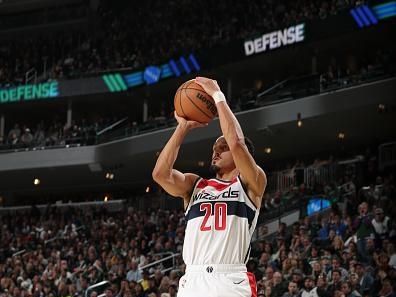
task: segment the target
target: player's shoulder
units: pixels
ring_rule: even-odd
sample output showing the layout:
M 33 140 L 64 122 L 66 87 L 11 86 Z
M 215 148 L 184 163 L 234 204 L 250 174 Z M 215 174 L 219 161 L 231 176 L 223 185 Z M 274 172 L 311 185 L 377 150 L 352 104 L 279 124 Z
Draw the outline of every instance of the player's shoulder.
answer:
M 190 192 L 192 191 L 198 182 L 199 181 L 203 179 L 202 177 L 194 173 L 187 173 L 183 174 L 185 175 L 186 182 L 189 183 L 190 187 Z

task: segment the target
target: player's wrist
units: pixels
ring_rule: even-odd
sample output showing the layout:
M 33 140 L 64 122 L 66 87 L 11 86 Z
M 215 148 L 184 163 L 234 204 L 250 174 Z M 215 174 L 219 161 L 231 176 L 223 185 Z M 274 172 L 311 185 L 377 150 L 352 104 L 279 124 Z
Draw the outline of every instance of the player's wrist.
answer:
M 214 100 L 216 104 L 217 104 L 221 102 L 226 102 L 225 96 L 223 92 L 219 91 L 215 91 L 212 96 L 212 97 Z

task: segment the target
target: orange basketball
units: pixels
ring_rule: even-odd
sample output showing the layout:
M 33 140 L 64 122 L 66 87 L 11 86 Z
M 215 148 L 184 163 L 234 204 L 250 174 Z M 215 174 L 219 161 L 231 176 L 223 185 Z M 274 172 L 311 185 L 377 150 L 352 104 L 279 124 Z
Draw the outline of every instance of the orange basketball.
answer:
M 217 111 L 215 103 L 212 97 L 206 93 L 202 87 L 193 80 L 189 80 L 180 86 L 177 91 L 174 98 L 174 105 L 177 115 L 178 115 L 188 120 L 196 121 L 202 123 L 208 123 L 217 115 Z

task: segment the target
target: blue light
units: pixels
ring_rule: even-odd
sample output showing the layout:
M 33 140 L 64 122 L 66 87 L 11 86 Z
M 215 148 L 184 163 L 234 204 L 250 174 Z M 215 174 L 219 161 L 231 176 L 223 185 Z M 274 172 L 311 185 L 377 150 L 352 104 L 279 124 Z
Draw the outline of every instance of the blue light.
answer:
M 134 72 L 136 73 L 127 74 L 129 75 L 124 75 L 124 78 L 128 86 L 131 87 L 140 85 L 144 83 L 143 78 L 143 72 Z
M 369 20 L 367 18 L 363 12 L 361 8 L 362 7 L 358 7 L 356 10 L 360 18 L 364 23 L 367 26 L 371 25 L 370 24 Z
M 350 12 L 357 24 L 358 24 L 359 28 L 362 28 L 364 26 L 357 14 L 354 9 L 351 9 Z
M 161 66 L 161 78 L 167 78 L 173 76 L 173 73 L 169 65 L 170 64 L 165 64 Z
M 161 70 L 159 67 L 153 66 L 148 66 L 145 70 L 143 76 L 143 77 L 145 81 L 148 85 L 156 83 L 159 81 L 161 74 Z
M 180 61 L 186 73 L 188 74 L 192 71 L 191 70 L 186 61 L 184 57 L 182 55 L 180 58 Z
M 194 55 L 192 54 L 190 54 L 189 57 L 189 59 L 193 65 L 196 71 L 199 71 L 200 69 L 200 67 Z
M 169 62 L 170 66 L 172 70 L 175 75 L 175 76 L 179 77 L 181 73 L 180 72 L 180 71 L 177 66 L 175 61 L 172 58 Z
M 372 12 L 367 6 L 368 5 L 363 5 L 362 8 L 365 13 L 369 18 L 372 24 L 377 24 L 378 22 L 377 18 L 376 18 Z
M 373 9 L 375 14 L 378 19 L 383 19 L 396 16 L 396 1 L 393 1 L 379 5 L 374 6 Z

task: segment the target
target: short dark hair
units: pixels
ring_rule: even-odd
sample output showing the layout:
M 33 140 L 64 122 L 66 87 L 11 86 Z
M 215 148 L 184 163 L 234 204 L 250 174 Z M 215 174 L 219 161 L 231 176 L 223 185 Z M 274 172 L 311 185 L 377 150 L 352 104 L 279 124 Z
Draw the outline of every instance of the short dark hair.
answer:
M 250 154 L 254 157 L 255 150 L 253 142 L 247 137 L 244 137 L 244 141 L 247 148 Z M 220 139 L 224 139 L 225 141 L 225 139 L 224 135 L 223 135 L 218 138 L 217 139 L 215 143 Z

